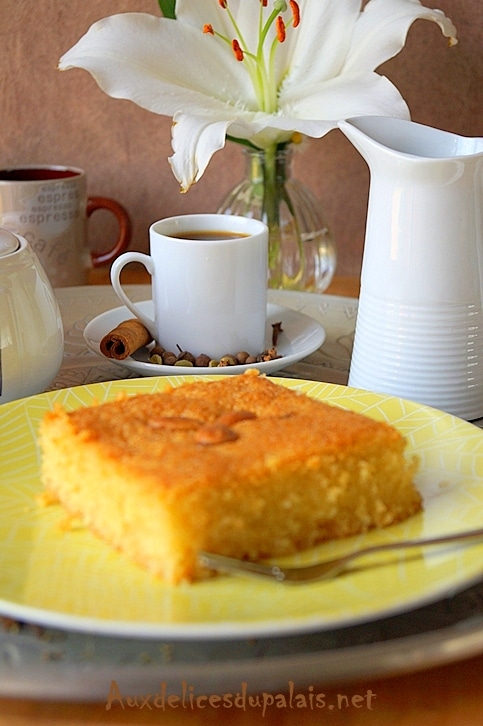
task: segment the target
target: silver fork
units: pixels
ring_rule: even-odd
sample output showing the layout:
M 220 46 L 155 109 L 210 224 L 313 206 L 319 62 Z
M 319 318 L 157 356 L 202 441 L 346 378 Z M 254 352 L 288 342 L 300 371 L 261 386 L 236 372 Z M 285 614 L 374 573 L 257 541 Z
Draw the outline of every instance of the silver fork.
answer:
M 297 583 L 305 583 L 333 578 L 343 572 L 347 566 L 355 560 L 366 555 L 389 551 L 430 546 L 456 542 L 463 542 L 472 540 L 483 539 L 483 528 L 429 538 L 384 543 L 353 551 L 334 559 L 307 566 L 295 567 L 285 567 L 274 564 L 266 564 L 238 559 L 204 551 L 199 551 L 199 559 L 202 565 L 210 569 L 217 571 L 238 574 L 242 574 L 274 580 L 278 582 Z

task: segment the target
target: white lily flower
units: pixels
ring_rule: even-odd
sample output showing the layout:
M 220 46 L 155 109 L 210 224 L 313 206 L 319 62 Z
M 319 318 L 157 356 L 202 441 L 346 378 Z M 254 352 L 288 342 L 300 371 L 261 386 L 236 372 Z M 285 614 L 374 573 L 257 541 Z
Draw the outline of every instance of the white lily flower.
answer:
M 76 67 L 89 71 L 103 90 L 112 97 L 127 99 L 152 112 L 173 117 L 172 142 L 174 153 L 170 160 L 173 172 L 185 191 L 202 176 L 213 154 L 224 146 L 227 135 L 261 148 L 287 142 L 295 132 L 318 139 L 337 126 L 340 119 L 358 115 L 385 115 L 409 118 L 409 111 L 400 93 L 388 79 L 376 73 L 375 69 L 402 49 L 411 23 L 420 18 L 436 22 L 451 44 L 456 42 L 456 28 L 442 11 L 423 7 L 419 0 L 370 0 L 362 12 L 360 0 L 176 0 L 176 20 L 139 13 L 116 15 L 97 22 L 60 60 L 59 68 L 64 70 Z

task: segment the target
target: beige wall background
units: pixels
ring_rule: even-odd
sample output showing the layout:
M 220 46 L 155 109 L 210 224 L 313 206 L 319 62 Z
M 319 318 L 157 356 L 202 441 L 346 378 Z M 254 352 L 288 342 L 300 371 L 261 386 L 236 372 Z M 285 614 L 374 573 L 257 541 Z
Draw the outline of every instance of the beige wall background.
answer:
M 140 11 L 159 14 L 156 0 L 0 0 L 0 132 L 1 166 L 42 163 L 76 165 L 87 171 L 89 194 L 112 196 L 126 206 L 133 220 L 133 249 L 148 250 L 148 226 L 161 217 L 188 212 L 214 211 L 228 190 L 243 176 L 244 164 L 241 148 L 232 143 L 215 155 L 202 179 L 186 194 L 181 194 L 166 159 L 170 154 L 170 119 L 146 112 L 128 101 L 114 100 L 103 93 L 88 73 L 78 70 L 59 73 L 56 62 L 97 19 L 120 12 Z M 425 5 L 442 8 L 458 28 L 459 45 L 450 49 L 436 25 L 418 20 L 412 27 L 405 49 L 380 69 L 396 84 L 408 103 L 415 121 L 469 136 L 483 136 L 483 0 L 424 0 Z M 361 265 L 369 178 L 365 163 L 338 130 L 320 140 L 308 140 L 295 159 L 295 174 L 309 186 L 322 203 L 336 239 L 339 254 L 338 273 L 343 275 L 358 274 Z M 90 224 L 91 244 L 106 247 L 114 234 L 110 219 L 102 212 Z

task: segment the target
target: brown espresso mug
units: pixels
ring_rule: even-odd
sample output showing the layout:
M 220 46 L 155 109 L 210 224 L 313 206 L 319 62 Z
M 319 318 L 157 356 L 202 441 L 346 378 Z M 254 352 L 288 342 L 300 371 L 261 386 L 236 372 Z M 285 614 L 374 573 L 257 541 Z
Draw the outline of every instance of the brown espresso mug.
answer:
M 108 264 L 128 248 L 131 238 L 131 223 L 129 215 L 122 205 L 109 197 L 87 196 L 86 173 L 81 169 L 73 167 L 36 165 L 9 168 L 0 170 L 0 226 L 26 238 L 39 259 L 53 287 L 60 287 L 87 284 L 88 269 Z M 106 210 L 114 214 L 118 225 L 117 239 L 112 247 L 106 251 L 96 251 L 88 242 L 87 220 L 96 210 Z

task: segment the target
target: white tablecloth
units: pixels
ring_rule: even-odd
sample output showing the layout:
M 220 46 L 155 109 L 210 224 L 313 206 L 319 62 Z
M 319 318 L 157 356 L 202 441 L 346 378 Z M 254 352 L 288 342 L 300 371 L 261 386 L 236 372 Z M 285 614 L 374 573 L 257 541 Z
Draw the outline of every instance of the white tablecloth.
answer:
M 320 349 L 303 360 L 277 374 L 286 377 L 346 384 L 347 380 L 357 311 L 357 300 L 351 298 L 287 291 L 269 290 L 269 302 L 299 311 L 317 320 L 325 328 L 326 340 Z M 98 356 L 89 350 L 83 338 L 83 331 L 88 322 L 101 313 L 119 306 L 119 300 L 110 286 L 60 287 L 55 292 L 59 303 L 65 331 L 65 348 L 63 365 L 51 387 L 57 389 L 108 380 L 120 379 L 137 376 L 124 367 Z M 135 301 L 150 299 L 151 295 L 150 285 L 125 285 L 130 297 Z
M 326 338 L 320 349 L 299 362 L 279 372 L 277 376 L 327 382 L 343 385 L 347 384 L 358 306 L 358 301 L 353 298 L 279 290 L 269 290 L 268 295 L 269 302 L 302 312 L 318 321 L 325 328 Z M 89 321 L 104 312 L 119 306 L 119 301 L 110 285 L 57 288 L 55 292 L 60 306 L 65 334 L 65 347 L 63 364 L 50 390 L 104 381 L 137 377 L 138 373 L 133 373 L 123 366 L 98 356 L 88 349 L 83 336 L 83 331 Z M 135 302 L 151 298 L 151 285 L 126 285 L 126 290 Z M 473 422 L 483 428 L 483 418 Z

